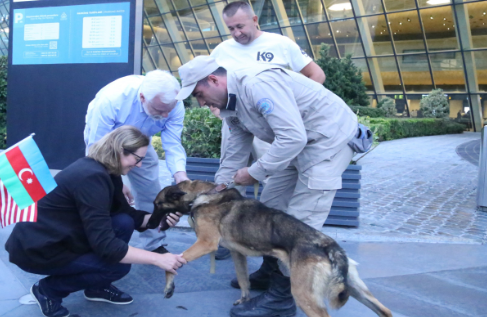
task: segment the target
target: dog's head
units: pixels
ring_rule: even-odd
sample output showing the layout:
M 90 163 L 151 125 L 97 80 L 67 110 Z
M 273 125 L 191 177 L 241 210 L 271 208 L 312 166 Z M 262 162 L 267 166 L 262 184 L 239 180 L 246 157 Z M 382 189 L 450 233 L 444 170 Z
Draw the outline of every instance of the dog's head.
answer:
M 149 221 L 148 227 L 157 226 L 162 219 L 170 213 L 179 212 L 183 214 L 190 214 L 192 204 L 199 194 L 211 192 L 216 187 L 215 183 L 199 181 L 200 180 L 192 181 L 187 180 L 176 185 L 168 186 L 161 190 L 154 201 L 154 208 L 153 215 Z

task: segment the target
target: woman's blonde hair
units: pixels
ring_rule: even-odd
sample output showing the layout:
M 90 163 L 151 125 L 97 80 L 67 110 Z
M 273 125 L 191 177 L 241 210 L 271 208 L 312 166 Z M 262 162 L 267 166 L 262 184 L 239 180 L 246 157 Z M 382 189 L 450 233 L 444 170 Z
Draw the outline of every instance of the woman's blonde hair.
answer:
M 140 148 L 149 145 L 149 138 L 138 129 L 132 126 L 121 126 L 103 137 L 89 148 L 88 157 L 92 158 L 105 166 L 110 174 L 121 175 L 122 171 L 121 160 L 120 156 L 122 152 L 127 156 L 131 152 L 135 152 Z

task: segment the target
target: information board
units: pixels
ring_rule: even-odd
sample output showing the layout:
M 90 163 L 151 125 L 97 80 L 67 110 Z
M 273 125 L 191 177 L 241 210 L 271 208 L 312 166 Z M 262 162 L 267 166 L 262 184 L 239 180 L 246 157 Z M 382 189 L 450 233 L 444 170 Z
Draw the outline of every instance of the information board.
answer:
M 98 91 L 109 83 L 121 77 L 141 73 L 143 13 L 143 0 L 57 0 L 23 1 L 16 0 L 10 2 L 9 33 L 7 123 L 7 146 L 11 146 L 32 133 L 36 134 L 35 139 L 49 167 L 53 169 L 62 169 L 86 154 L 83 133 L 88 105 Z
M 12 65 L 18 65 L 86 63 L 126 63 L 128 59 L 130 11 L 130 3 L 126 2 L 119 3 L 103 3 L 83 5 L 19 9 L 13 9 L 13 48 Z

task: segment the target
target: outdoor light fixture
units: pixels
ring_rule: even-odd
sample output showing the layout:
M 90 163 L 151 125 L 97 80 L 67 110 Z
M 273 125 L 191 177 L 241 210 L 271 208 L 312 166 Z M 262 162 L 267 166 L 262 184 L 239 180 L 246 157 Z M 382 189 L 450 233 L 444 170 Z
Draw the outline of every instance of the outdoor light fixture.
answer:
M 450 3 L 450 0 L 428 0 L 427 3 L 427 4 L 434 5 L 438 5 L 443 4 Z
M 430 19 L 434 19 L 433 16 L 430 16 Z
M 399 22 L 399 25 L 402 25 L 402 22 Z
M 410 22 L 411 22 L 410 18 L 407 18 L 407 21 Z
M 349 2 L 347 3 L 342 3 L 334 4 L 328 8 L 330 9 L 328 10 L 335 11 L 340 11 L 351 10 L 352 8 L 350 3 Z

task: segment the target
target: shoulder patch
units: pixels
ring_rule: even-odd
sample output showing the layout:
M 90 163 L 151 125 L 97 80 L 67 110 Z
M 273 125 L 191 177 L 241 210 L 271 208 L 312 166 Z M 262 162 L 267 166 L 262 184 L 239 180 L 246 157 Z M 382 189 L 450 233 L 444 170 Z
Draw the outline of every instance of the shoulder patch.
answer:
M 259 112 L 263 115 L 271 114 L 274 109 L 274 103 L 271 99 L 267 98 L 262 98 L 257 102 L 257 106 L 259 110 Z

